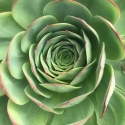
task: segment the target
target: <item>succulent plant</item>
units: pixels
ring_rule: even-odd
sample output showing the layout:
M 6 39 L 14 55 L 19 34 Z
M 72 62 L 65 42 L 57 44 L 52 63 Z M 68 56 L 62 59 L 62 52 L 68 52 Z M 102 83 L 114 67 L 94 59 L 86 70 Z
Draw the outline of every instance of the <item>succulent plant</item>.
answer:
M 125 63 L 124 56 L 125 58 L 124 46 L 125 24 L 124 26 L 125 19 L 124 15 L 125 11 L 124 6 L 125 2 L 121 0 L 44 0 L 0 0 L 0 61 L 1 59 L 0 68 L 0 125 L 78 125 L 125 125 L 125 119 Z

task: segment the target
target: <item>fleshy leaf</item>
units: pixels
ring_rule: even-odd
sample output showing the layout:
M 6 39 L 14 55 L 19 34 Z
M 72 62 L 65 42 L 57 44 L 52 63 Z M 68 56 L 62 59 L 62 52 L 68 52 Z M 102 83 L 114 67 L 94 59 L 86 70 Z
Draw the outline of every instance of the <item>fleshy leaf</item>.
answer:
M 55 92 L 62 93 L 67 93 L 80 88 L 82 87 L 76 87 L 68 85 L 62 84 L 58 84 L 54 83 L 56 84 L 52 83 L 54 84 L 50 83 L 43 83 L 45 84 L 40 84 L 41 86 L 47 89 L 51 90 Z
M 80 103 L 88 97 L 88 95 L 89 95 L 93 92 L 94 88 L 94 84 L 93 86 L 89 83 L 92 82 L 93 83 L 91 79 L 90 80 L 88 83 L 85 79 L 84 85 L 85 86 L 77 90 L 71 92 L 67 94 L 66 92 L 64 95 L 64 92 L 61 96 L 60 95 L 61 99 L 55 107 L 56 108 L 67 108 L 71 107 Z
M 46 82 L 45 78 L 39 73 L 35 64 L 35 56 L 34 58 L 35 54 L 34 51 L 36 47 L 36 44 L 32 44 L 30 47 L 29 52 L 29 58 L 32 72 L 35 76 L 41 83 Z
M 71 107 L 67 109 L 66 109 L 64 113 L 60 115 L 55 115 L 55 117 L 54 117 L 52 122 L 51 125 L 59 125 L 57 124 L 66 125 L 82 125 L 86 123 L 89 118 L 90 118 L 94 111 L 94 108 L 92 103 L 90 99 L 88 98 L 86 99 L 79 104 L 75 106 Z
M 51 2 L 45 6 L 44 11 L 43 9 L 43 14 L 46 15 L 53 15 L 58 21 L 59 22 L 64 22 L 64 18 L 68 15 L 74 16 L 82 19 L 86 21 L 87 22 L 89 23 L 87 24 L 91 24 L 91 14 L 87 8 L 83 5 L 75 1 L 63 1 L 57 0 L 59 1 L 55 1 Z M 59 8 L 61 9 L 56 9 Z
M 66 16 L 64 20 L 64 22 L 69 23 L 76 26 L 80 31 L 83 30 L 89 39 L 91 43 L 93 51 L 94 50 L 95 50 L 99 47 L 100 43 L 99 37 L 96 31 L 95 32 L 95 28 L 94 30 L 89 24 L 88 26 L 88 23 L 83 20 L 79 18 L 77 18 L 73 16 Z
M 123 59 L 125 54 L 124 53 L 124 49 L 123 45 L 119 36 L 110 22 L 109 22 L 105 19 L 99 16 L 95 16 L 93 19 L 93 26 L 95 30 L 96 30 L 99 35 L 100 39 L 100 41 L 105 43 L 105 48 L 106 56 L 109 60 L 110 59 L 114 60 Z M 114 54 L 114 49 L 116 52 L 118 52 Z M 113 49 L 111 49 L 112 47 Z
M 19 32 L 23 31 L 23 28 L 20 27 L 14 19 L 13 20 L 12 13 L 10 12 L 2 12 L 4 13 L 0 13 L 0 60 L 4 59 L 5 58 L 7 49 L 10 42 L 15 35 Z
M 84 94 L 73 98 L 72 96 L 68 99 L 65 97 L 67 100 L 65 100 L 65 101 L 63 100 L 63 102 L 60 102 L 60 104 L 58 104 L 55 106 L 56 109 L 63 109 L 63 108 L 68 108 L 78 104 L 82 102 L 83 100 L 85 100 L 90 93 Z M 62 96 L 62 97 L 64 97 Z M 72 97 L 72 98 L 71 97 Z M 62 100 L 61 100 L 62 101 Z
M 4 38 L 0 38 L 0 60 L 3 60 L 6 56 L 8 47 L 11 40 L 9 39 Z
M 51 122 L 51 117 L 53 116 L 52 113 L 47 112 L 39 108 L 36 104 L 31 101 L 30 101 L 24 105 L 17 105 L 10 100 L 9 99 L 8 105 L 7 107 L 9 116 L 13 124 L 14 125 L 43 125 L 48 124 L 46 123 L 50 120 Z
M 46 98 L 42 96 L 39 95 L 28 86 L 25 90 L 26 95 L 33 101 L 41 108 L 50 112 L 52 112 L 56 114 L 61 114 L 63 113 L 63 109 L 66 108 L 67 108 L 71 107 L 80 103 L 87 98 L 87 97 L 90 93 L 91 92 L 85 93 L 84 94 L 84 89 L 82 88 L 78 89 L 80 90 L 75 90 L 71 92 L 67 93 L 69 94 L 65 93 L 52 93 L 54 94 L 50 97 L 52 98 Z
M 94 108 L 92 103 L 90 99 L 86 99 L 85 101 L 78 105 L 70 108 L 65 111 L 64 114 L 60 115 L 55 115 L 51 113 L 45 111 L 39 108 L 37 105 L 30 101 L 24 105 L 22 106 L 17 105 L 13 103 L 13 102 L 9 100 L 8 107 L 8 112 L 11 120 L 13 124 L 26 125 L 45 125 L 43 124 L 52 125 L 58 125 L 58 124 L 60 120 L 60 124 L 71 125 L 69 124 L 75 125 L 74 123 L 80 124 L 80 125 L 84 123 L 90 118 L 94 111 Z M 82 107 L 86 107 L 85 109 Z M 66 120 L 63 120 L 64 119 Z
M 27 86 L 25 89 L 25 92 L 27 96 L 41 108 L 49 112 L 51 112 L 55 114 L 62 114 L 64 110 L 62 109 L 53 109 L 53 108 L 59 99 L 57 98 L 59 98 L 57 94 L 53 95 L 52 97 L 48 99 L 49 98 L 45 98 L 40 95 L 39 95 L 33 91 L 30 87 L 31 86 Z
M 62 31 L 67 31 L 65 30 L 70 31 L 76 33 L 77 33 L 77 28 L 73 25 L 66 23 L 56 23 L 58 24 L 54 24 L 48 25 L 42 30 L 41 31 L 37 36 L 36 40 L 37 40 L 38 43 L 39 41 L 39 40 L 47 34 L 53 32 L 51 33 Z
M 47 98 L 50 98 L 51 97 L 53 93 L 50 91 L 39 86 L 40 83 L 37 79 L 33 74 L 31 70 L 30 63 L 28 62 L 23 65 L 23 70 L 24 74 L 28 81 L 32 89 L 39 94 Z
M 43 49 L 42 54 L 43 52 L 43 56 L 46 56 L 47 52 L 50 46 L 51 47 L 54 43 L 54 45 L 58 43 L 63 39 L 67 38 L 69 36 L 65 35 L 61 35 L 56 37 L 55 37 L 51 39 L 48 41 Z
M 43 36 L 37 45 L 34 51 L 35 51 L 35 63 L 37 67 L 40 67 L 41 63 L 40 62 L 40 54 L 42 51 L 47 41 L 51 38 L 52 34 L 53 33 L 47 33 L 44 37 Z
M 23 53 L 20 46 L 21 46 L 21 43 L 22 37 L 24 33 L 25 32 L 21 32 L 19 33 L 14 37 L 9 46 L 6 57 L 6 62 L 9 70 L 12 76 L 17 79 L 21 79 L 25 77 L 24 76 L 22 69 L 22 65 L 26 62 L 28 61 L 28 54 Z
M 84 67 L 80 67 L 78 68 L 74 68 L 70 70 L 67 72 L 63 72 L 56 77 L 55 78 L 55 79 L 62 80 L 72 80 L 83 68 Z
M 79 57 L 75 63 L 74 68 L 76 68 L 84 66 L 86 62 L 86 55 L 84 47 L 79 54 Z
M 0 87 L 0 97 L 4 95 L 5 94 L 1 89 Z
M 13 19 L 12 14 L 11 12 L 6 12 L 4 13 L 0 13 L 0 38 L 6 38 L 11 39 L 19 32 L 23 31 L 24 29 L 19 26 L 17 22 Z
M 98 125 L 97 122 L 97 120 L 95 112 L 93 114 L 85 124 L 86 125 Z
M 96 60 L 95 60 L 81 70 L 78 74 L 77 76 L 76 74 L 76 76 L 72 81 L 70 84 L 71 85 L 76 85 L 84 81 L 88 76 L 92 70 L 93 67 Z
M 94 16 L 98 15 L 103 17 L 109 21 L 114 24 L 118 19 L 120 14 L 120 12 L 118 6 L 112 1 L 116 1 L 115 0 L 111 1 L 113 0 L 102 0 L 104 1 L 100 0 L 92 0 L 94 1 L 90 0 L 75 0 L 81 3 L 82 4 L 83 4 L 89 9 L 93 16 Z M 121 3 L 120 1 L 119 3 Z
M 82 37 L 77 33 L 74 33 L 70 31 L 66 30 L 67 31 L 60 31 L 53 33 L 53 35 L 51 36 L 56 37 L 63 35 L 69 36 L 65 39 L 72 38 L 70 39 L 74 39 L 77 40 L 79 44 L 80 43 L 82 47 L 84 45 L 84 41 Z
M 15 0 L 14 5 L 13 3 L 12 14 L 14 18 L 18 23 L 19 24 L 24 28 L 26 29 L 27 26 L 36 19 L 42 16 L 43 14 L 43 9 L 46 4 L 52 0 L 36 0 L 38 1 L 34 0 L 27 1 L 23 0 Z
M 83 86 L 81 89 L 75 91 L 79 91 L 78 92 L 74 92 L 74 91 L 72 92 L 76 94 L 76 93 L 78 94 L 79 93 L 80 95 L 75 96 L 67 101 L 66 101 L 62 103 L 57 106 L 56 107 L 56 108 L 60 108 L 62 107 L 66 108 L 78 103 L 80 100 L 80 103 L 82 99 L 83 100 L 94 91 L 97 85 L 98 81 L 100 81 L 100 80 L 102 76 L 101 74 L 98 74 L 98 76 L 96 72 L 98 72 L 98 67 L 97 69 L 96 65 L 95 63 L 91 72 L 86 79 L 82 82 L 79 84 Z M 100 65 L 100 63 L 102 64 L 102 59 L 101 61 L 98 65 Z
M 2 89 L 5 93 L 11 100 L 17 104 L 22 105 L 26 103 L 29 99 L 27 97 L 24 92 L 24 88 L 27 86 L 27 82 L 26 79 L 24 79 L 18 80 L 11 76 L 7 67 L 5 63 L 5 61 L 2 61 L 1 65 L 0 66 L 0 74 L 1 78 L 0 80 L 2 81 L 0 81 L 2 85 Z
M 106 109 L 110 99 L 112 95 L 115 88 L 115 79 L 113 69 L 111 66 L 106 64 L 104 70 L 103 76 L 101 81 L 98 87 L 97 88 L 95 94 L 96 92 L 96 96 L 100 109 L 99 107 L 100 117 L 102 118 Z
M 97 87 L 100 82 L 103 75 L 105 64 L 106 58 L 105 49 L 105 45 L 103 42 L 101 46 L 100 45 L 100 49 L 101 49 L 99 58 L 97 67 L 96 72 L 96 85 Z
M 124 0 L 118 1 L 120 0 L 113 0 L 117 5 L 119 7 L 120 11 L 120 18 L 116 23 L 114 26 L 117 32 L 121 35 L 125 35 L 125 29 L 124 31 L 125 27 L 125 17 L 124 19 L 125 15 L 125 9 L 124 4 L 125 6 L 125 1 Z
M 12 6 L 13 2 L 13 0 L 8 0 L 10 1 L 4 0 L 0 0 L 0 12 L 7 12 L 11 11 Z
M 116 86 L 122 90 L 125 91 L 125 72 L 124 74 L 125 68 L 124 70 L 125 64 L 125 59 L 121 60 L 115 61 L 110 60 L 106 60 L 106 63 L 110 65 L 112 65 L 113 69 L 114 69 L 114 73 L 116 82 Z
M 83 46 L 81 46 L 81 42 L 73 39 L 74 39 L 68 38 L 66 40 L 68 40 L 70 44 L 73 44 L 76 47 L 76 50 L 77 50 L 78 54 L 83 55 L 83 57 L 82 58 L 85 59 L 84 55 L 82 53 L 85 53 L 80 51 L 84 51 L 84 49 Z M 82 44 L 84 43 L 84 39 L 83 39 L 83 43 Z M 80 38 L 80 37 L 79 37 Z M 81 53 L 81 54 L 80 53 Z M 77 66 L 76 66 L 77 67 Z
M 125 113 L 125 98 L 123 96 L 116 92 L 114 92 L 112 97 L 111 98 L 108 106 L 103 118 L 101 120 L 98 116 L 97 119 L 98 125 L 124 125 Z
M 12 125 L 12 124 L 9 118 L 7 111 L 7 105 L 8 99 L 5 94 L 4 96 L 0 97 L 0 124 L 3 125 Z
M 44 57 L 45 55 L 44 56 L 41 52 L 40 56 L 40 60 L 45 73 L 51 76 L 51 77 L 55 77 L 55 75 L 54 74 L 50 72 L 48 65 L 47 66 L 46 61 Z M 44 46 L 44 48 L 45 48 L 45 47 Z
M 53 83 L 65 84 L 69 84 L 66 82 L 62 81 L 55 78 L 53 78 L 48 75 L 42 71 L 38 68 L 37 69 L 41 74 L 44 78 L 45 77 L 48 82 Z
M 34 43 L 36 43 L 36 38 L 39 32 L 47 26 L 47 25 L 57 23 L 57 22 L 56 18 L 50 15 L 46 16 L 44 16 L 37 19 L 28 26 L 22 40 L 21 47 L 22 51 L 26 53 L 28 53 L 30 46 Z
M 125 97 L 125 91 L 124 91 L 121 89 L 117 87 L 115 87 L 115 91 L 119 93 Z
M 88 38 L 84 32 L 85 31 L 82 31 L 84 39 L 85 44 L 86 56 L 87 65 L 91 63 L 92 57 L 92 49 L 89 38 Z

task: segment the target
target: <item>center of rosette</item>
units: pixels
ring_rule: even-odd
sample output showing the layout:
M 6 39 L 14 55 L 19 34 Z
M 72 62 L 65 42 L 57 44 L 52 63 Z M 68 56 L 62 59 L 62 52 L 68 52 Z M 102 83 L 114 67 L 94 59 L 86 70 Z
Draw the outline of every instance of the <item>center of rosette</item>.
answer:
M 29 55 L 32 71 L 33 73 L 40 82 L 41 83 L 46 83 L 67 84 L 72 84 L 72 85 L 80 83 L 87 78 L 95 62 L 96 61 L 92 59 L 92 51 L 96 49 L 91 46 L 92 41 L 91 37 L 89 36 L 88 32 L 93 34 L 91 36 L 95 36 L 93 32 L 92 33 L 88 30 L 88 26 L 87 29 L 87 33 L 85 26 L 79 27 L 79 25 L 76 25 L 82 23 L 77 19 L 72 18 L 74 17 L 68 17 L 65 19 L 65 23 L 58 23 L 47 25 L 37 33 L 36 39 L 36 43 L 32 44 L 30 47 L 29 51 Z M 72 25 L 69 21 L 69 18 L 71 21 L 71 18 L 75 20 L 76 23 Z
M 56 45 L 52 47 L 52 62 L 53 66 L 56 65 L 55 70 L 57 70 L 61 71 L 71 69 L 75 63 L 78 57 L 78 53 L 74 45 L 71 45 L 73 44 L 67 41 L 63 41 L 59 43 L 58 42 L 58 46 L 56 43 Z M 58 67 L 59 69 L 56 68 Z M 59 70 L 60 69 L 62 70 Z

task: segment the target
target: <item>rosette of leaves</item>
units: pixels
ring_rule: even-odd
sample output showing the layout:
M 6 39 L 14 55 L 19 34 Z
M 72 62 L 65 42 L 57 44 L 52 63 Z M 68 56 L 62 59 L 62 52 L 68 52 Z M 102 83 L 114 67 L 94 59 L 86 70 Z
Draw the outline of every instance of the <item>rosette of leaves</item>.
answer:
M 125 104 L 124 93 L 125 89 L 124 68 L 124 46 L 122 42 L 125 31 L 123 29 L 125 26 L 123 24 L 124 20 L 124 14 L 123 3 L 116 0 L 115 3 L 111 0 L 65 0 L 57 0 L 53 1 L 49 0 L 16 0 L 14 1 L 0 0 L 0 58 L 1 62 L 0 67 L 0 124 L 3 125 L 80 125 L 123 125 L 125 122 Z

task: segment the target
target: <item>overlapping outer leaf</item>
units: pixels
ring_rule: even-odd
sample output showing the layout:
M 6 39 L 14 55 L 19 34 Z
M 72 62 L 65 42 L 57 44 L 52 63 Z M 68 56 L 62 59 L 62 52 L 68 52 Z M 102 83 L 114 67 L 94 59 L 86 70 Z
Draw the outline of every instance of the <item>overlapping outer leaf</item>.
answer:
M 0 69 L 0 124 L 5 125 L 13 124 L 18 125 L 88 125 L 92 124 L 97 125 L 123 125 L 125 122 L 125 112 L 124 85 L 125 81 L 123 76 L 124 70 L 120 73 L 117 69 L 119 62 L 115 60 L 120 60 L 124 58 L 124 47 L 120 38 L 113 26 L 116 23 L 116 28 L 119 29 L 120 22 L 118 25 L 116 22 L 120 15 L 119 7 L 112 1 L 102 0 L 104 1 L 96 0 L 75 0 L 77 1 L 69 0 L 59 0 L 55 1 L 47 0 L 29 0 L 31 1 L 22 0 L 14 1 L 12 5 L 12 1 L 8 2 L 1 0 L 2 6 L 0 16 L 0 61 L 1 59 Z M 123 69 L 124 61 L 120 61 Z M 10 13 L 10 6 L 12 6 L 12 11 Z M 120 7 L 122 6 L 118 3 Z M 4 94 L 8 96 L 7 98 Z

